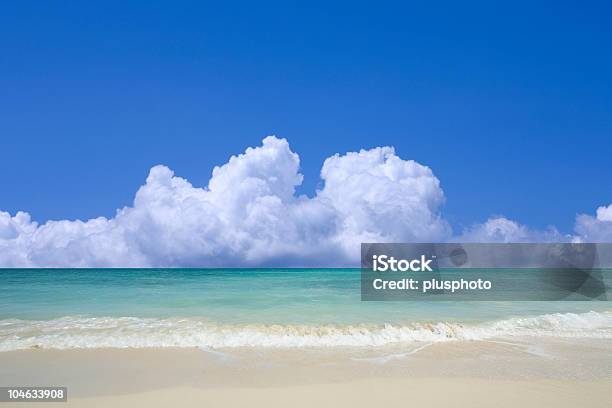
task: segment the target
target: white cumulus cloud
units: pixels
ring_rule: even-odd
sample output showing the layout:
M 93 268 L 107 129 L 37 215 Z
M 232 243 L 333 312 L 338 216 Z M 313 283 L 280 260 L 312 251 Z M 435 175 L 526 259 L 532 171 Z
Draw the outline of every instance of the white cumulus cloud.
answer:
M 457 237 L 457 241 L 468 242 L 507 243 L 551 242 L 566 242 L 574 240 L 572 236 L 560 234 L 553 226 L 543 230 L 531 229 L 526 226 L 502 216 L 489 218 L 486 222 L 479 224 L 475 224 L 463 232 L 463 234 Z
M 595 216 L 583 214 L 577 216 L 575 228 L 576 231 L 584 242 L 612 242 L 612 203 L 608 207 L 604 206 L 597 208 Z
M 486 222 L 473 225 L 456 236 L 439 211 L 445 199 L 440 183 L 429 168 L 414 161 L 401 159 L 390 146 L 331 156 L 325 160 L 320 175 L 324 185 L 313 197 L 297 196 L 296 189 L 302 182 L 299 156 L 291 150 L 287 140 L 271 136 L 264 139 L 261 146 L 249 148 L 242 154 L 231 157 L 226 164 L 214 168 L 207 186 L 196 187 L 164 165 L 152 167 L 144 185 L 137 190 L 132 206 L 119 209 L 112 219 L 101 217 L 85 221 L 76 220 L 49 221 L 41 225 L 35 222 L 27 212 L 19 212 L 14 215 L 0 211 L 0 267 L 136 267 L 283 266 L 357 266 L 361 242 L 429 242 L 450 241 L 473 242 L 612 242 L 612 205 L 598 208 L 594 216 L 582 214 L 576 218 L 575 235 L 562 235 L 553 227 L 543 230 L 536 230 L 501 216 L 489 218 Z
M 247 149 L 243 154 L 231 157 L 227 163 L 215 168 L 207 187 L 195 187 L 161 164 L 152 168 L 144 184 L 137 192 L 132 206 L 118 210 L 116 216 L 110 219 L 102 217 L 86 221 L 50 221 L 39 226 L 27 213 L 19 212 L 14 216 L 0 211 L 0 267 L 153 267 L 176 266 L 240 266 L 353 265 L 358 261 L 359 242 L 376 241 L 434 241 L 447 239 L 452 231 L 439 212 L 444 196 L 438 180 L 428 167 L 399 158 L 390 146 L 333 156 L 326 160 L 321 171 L 324 187 L 313 197 L 297 196 L 294 189 L 302 183 L 303 176 L 299 172 L 299 156 L 290 149 L 287 140 L 271 136 L 264 139 L 261 146 Z

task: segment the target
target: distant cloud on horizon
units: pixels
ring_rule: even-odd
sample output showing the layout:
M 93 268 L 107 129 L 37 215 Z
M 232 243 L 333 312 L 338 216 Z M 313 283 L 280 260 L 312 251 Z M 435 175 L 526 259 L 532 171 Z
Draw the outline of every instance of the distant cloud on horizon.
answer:
M 535 230 L 503 217 L 493 217 L 456 235 L 441 213 L 441 205 L 446 201 L 440 183 L 431 169 L 416 162 L 399 158 L 391 146 L 331 156 L 323 164 L 320 175 L 325 184 L 313 197 L 297 196 L 294 189 L 302 183 L 299 156 L 291 150 L 287 140 L 269 136 L 264 139 L 261 146 L 247 149 L 243 154 L 232 156 L 226 164 L 215 168 L 206 188 L 195 187 L 164 165 L 153 166 L 144 185 L 138 189 L 132 206 L 119 209 L 112 219 L 101 217 L 85 221 L 49 221 L 39 226 L 26 212 L 19 212 L 14 216 L 0 210 L 0 267 L 163 267 L 346 266 L 358 264 L 360 242 L 433 242 L 446 241 L 479 242 L 554 242 L 559 241 L 612 242 L 612 205 L 598 208 L 595 216 L 582 214 L 577 216 L 574 235 L 563 235 L 554 228 Z

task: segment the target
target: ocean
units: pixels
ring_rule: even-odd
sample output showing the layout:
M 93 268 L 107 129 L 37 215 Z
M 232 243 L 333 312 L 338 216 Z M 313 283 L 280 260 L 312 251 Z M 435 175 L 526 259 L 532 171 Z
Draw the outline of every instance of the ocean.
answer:
M 1 269 L 0 274 L 0 351 L 36 348 L 63 349 L 109 347 L 127 348 L 160 347 L 197 347 L 209 349 L 244 347 L 372 347 L 391 344 L 535 336 L 612 339 L 612 301 L 492 302 L 445 301 L 363 302 L 360 297 L 360 269 Z

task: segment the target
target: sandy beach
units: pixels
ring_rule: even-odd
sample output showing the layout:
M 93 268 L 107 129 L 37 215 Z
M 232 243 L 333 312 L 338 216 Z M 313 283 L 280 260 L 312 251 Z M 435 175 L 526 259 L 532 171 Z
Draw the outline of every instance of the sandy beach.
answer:
M 500 340 L 470 342 L 458 341 L 410 346 L 361 349 L 256 349 L 250 348 L 226 350 L 166 349 L 27 350 L 0 353 L 0 383 L 20 385 L 59 385 L 68 387 L 68 407 L 131 407 L 204 406 L 208 407 L 261 406 L 332 406 L 337 407 L 394 406 L 539 407 L 545 406 L 566 407 L 608 407 L 612 402 L 612 345 L 609 340 L 512 339 Z M 3 406 L 40 406 L 40 403 L 7 403 Z

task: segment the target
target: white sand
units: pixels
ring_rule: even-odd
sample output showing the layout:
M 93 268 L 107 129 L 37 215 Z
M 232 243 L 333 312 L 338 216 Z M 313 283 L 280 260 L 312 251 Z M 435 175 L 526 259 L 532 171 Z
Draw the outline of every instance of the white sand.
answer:
M 496 342 L 452 342 L 365 350 L 249 349 L 209 352 L 196 349 L 151 349 L 31 350 L 0 353 L 0 385 L 47 385 L 68 386 L 69 407 L 293 407 L 311 406 L 334 407 L 456 407 L 612 407 L 612 343 L 608 340 L 558 340 L 534 343 L 528 339 Z M 2 403 L 2 407 L 40 407 L 47 404 Z

